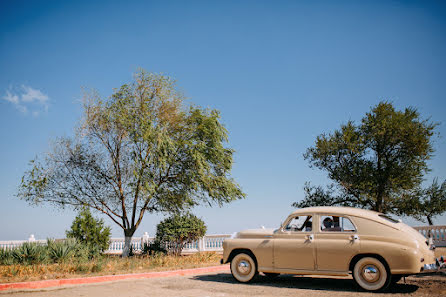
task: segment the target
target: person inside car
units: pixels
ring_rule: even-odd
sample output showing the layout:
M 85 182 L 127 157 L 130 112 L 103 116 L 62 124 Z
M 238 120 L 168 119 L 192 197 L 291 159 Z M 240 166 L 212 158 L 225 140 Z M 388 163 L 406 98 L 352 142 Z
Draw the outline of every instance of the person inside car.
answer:
M 332 221 L 331 217 L 326 217 L 323 221 L 323 227 L 322 231 L 331 231 L 331 230 L 333 227 L 333 219 Z

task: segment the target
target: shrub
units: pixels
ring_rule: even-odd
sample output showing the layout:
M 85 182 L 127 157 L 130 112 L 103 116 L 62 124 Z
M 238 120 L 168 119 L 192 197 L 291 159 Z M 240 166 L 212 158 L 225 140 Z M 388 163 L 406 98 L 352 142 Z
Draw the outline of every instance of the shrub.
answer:
M 49 239 L 47 241 L 47 247 L 49 259 L 56 263 L 65 262 L 75 255 L 76 247 L 76 241 L 74 240 L 59 241 L 57 242 L 53 240 Z
M 13 265 L 14 263 L 13 250 L 7 249 L 0 249 L 0 265 Z
M 103 219 L 97 219 L 93 216 L 88 208 L 83 208 L 80 212 L 76 217 L 73 222 L 71 226 L 71 230 L 66 231 L 66 236 L 69 238 L 74 238 L 80 242 L 90 247 L 91 250 L 97 249 L 99 253 L 109 248 L 110 236 L 111 231 L 110 227 L 105 227 Z
M 152 242 L 145 242 L 142 247 L 142 254 L 152 256 L 158 254 L 166 254 L 167 252 L 163 245 L 159 240 L 156 240 Z
M 184 214 L 176 214 L 164 220 L 157 225 L 156 240 L 162 243 L 168 249 L 169 253 L 176 255 L 180 255 L 182 250 L 186 244 L 194 241 L 205 235 L 207 229 L 203 220 L 190 213 Z
M 92 259 L 100 261 L 101 259 L 101 252 L 97 247 L 79 242 L 74 239 L 61 240 L 57 241 L 48 238 L 46 245 L 32 242 L 24 242 L 21 246 L 10 249 L 0 249 L 0 265 L 12 265 L 19 264 L 26 265 L 70 262 L 83 263 L 91 261 Z
M 12 256 L 14 264 L 21 264 L 30 265 L 35 264 L 44 263 L 48 261 L 48 254 L 46 246 L 43 246 L 36 243 L 26 242 L 21 245 L 21 246 L 16 248 L 12 250 Z

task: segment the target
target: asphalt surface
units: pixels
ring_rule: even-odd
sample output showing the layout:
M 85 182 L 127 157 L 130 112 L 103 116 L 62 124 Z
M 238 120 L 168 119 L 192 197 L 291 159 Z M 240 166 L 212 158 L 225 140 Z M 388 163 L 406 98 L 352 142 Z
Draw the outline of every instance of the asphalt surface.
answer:
M 162 296 L 189 296 L 193 297 L 198 296 L 275 296 L 328 296 L 332 297 L 357 295 L 362 297 L 373 293 L 359 292 L 358 291 L 351 278 L 337 278 L 282 275 L 274 279 L 270 279 L 264 276 L 259 275 L 254 283 L 246 284 L 237 283 L 228 271 L 223 273 L 210 273 L 198 275 L 169 277 L 148 279 L 128 280 L 96 284 L 70 286 L 39 290 L 0 292 L 0 296 L 29 297 L 39 297 L 62 296 L 70 297 L 79 296 L 115 297 Z M 413 277 L 406 278 L 406 283 L 402 280 L 388 292 L 374 295 L 390 296 L 394 297 L 399 296 L 446 296 L 446 276 L 430 276 L 421 278 Z

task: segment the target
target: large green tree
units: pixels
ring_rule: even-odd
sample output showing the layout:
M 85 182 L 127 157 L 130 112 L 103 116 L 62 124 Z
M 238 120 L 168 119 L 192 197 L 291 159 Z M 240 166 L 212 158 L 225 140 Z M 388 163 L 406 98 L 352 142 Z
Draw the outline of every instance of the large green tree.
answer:
M 31 203 L 47 202 L 62 207 L 68 206 L 76 208 L 86 206 L 101 212 L 106 215 L 124 231 L 125 241 L 124 256 L 128 256 L 131 239 L 146 213 L 178 211 L 191 207 L 200 203 L 220 205 L 244 197 L 244 193 L 230 176 L 234 151 L 227 146 L 227 131 L 221 123 L 219 111 L 185 105 L 183 95 L 178 91 L 174 81 L 167 76 L 140 71 L 135 76 L 133 81 L 116 89 L 110 98 L 103 99 L 95 92 L 86 93 L 84 100 L 84 116 L 79 126 L 79 130 L 74 138 L 58 138 L 49 153 L 42 157 L 32 161 L 31 168 L 25 172 L 17 196 Z
M 304 157 L 313 166 L 326 172 L 333 183 L 326 188 L 321 186 L 314 186 L 308 183 L 304 187 L 305 199 L 292 205 L 296 207 L 301 207 L 321 205 L 338 205 L 359 207 L 386 213 L 405 214 L 412 214 L 412 209 L 419 201 L 420 189 L 424 174 L 429 171 L 427 161 L 431 158 L 433 151 L 432 138 L 436 124 L 421 118 L 416 108 L 407 108 L 401 111 L 395 109 L 390 102 L 381 102 L 369 111 L 358 125 L 351 120 L 330 134 L 323 134 L 318 136 L 314 146 L 307 149 Z

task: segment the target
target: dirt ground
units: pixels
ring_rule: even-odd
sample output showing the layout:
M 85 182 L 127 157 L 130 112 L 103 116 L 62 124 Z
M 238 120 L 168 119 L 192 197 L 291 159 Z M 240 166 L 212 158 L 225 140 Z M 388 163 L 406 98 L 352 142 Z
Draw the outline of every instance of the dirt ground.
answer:
M 86 296 L 111 297 L 166 296 L 179 297 L 186 296 L 191 297 L 220 296 L 263 296 L 267 297 L 288 296 L 321 296 L 333 297 L 350 296 L 374 296 L 378 295 L 395 297 L 402 296 L 446 296 L 446 276 L 428 276 L 420 277 L 412 276 L 406 278 L 406 282 L 402 280 L 387 292 L 378 294 L 374 293 L 358 292 L 356 287 L 351 277 L 343 277 L 335 278 L 282 275 L 274 279 L 270 279 L 262 275 L 258 276 L 255 282 L 248 284 L 240 284 L 235 281 L 229 271 L 221 273 L 213 273 L 198 275 L 160 278 L 131 280 L 85 285 L 69 286 L 39 290 L 0 292 L 0 296 L 23 297 L 49 297 L 58 296 L 71 297 Z M 436 249 L 436 256 L 446 255 L 446 248 Z
M 373 295 L 370 293 L 358 292 L 351 278 L 339 278 L 313 277 L 282 275 L 273 280 L 260 275 L 254 283 L 248 284 L 240 284 L 236 282 L 229 272 L 188 276 L 133 280 L 120 281 L 107 283 L 74 286 L 51 289 L 16 292 L 0 292 L 0 296 L 25 297 L 48 297 L 55 296 L 74 297 L 80 296 L 115 297 L 160 296 L 195 296 L 263 296 L 267 297 L 286 296 L 325 296 L 329 297 L 352 296 L 360 296 Z M 417 277 L 408 277 L 405 284 L 403 279 L 388 292 L 374 295 L 390 296 L 394 297 L 399 296 L 446 296 L 446 276 L 430 276 L 421 278 Z

